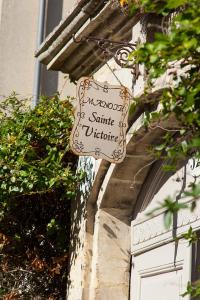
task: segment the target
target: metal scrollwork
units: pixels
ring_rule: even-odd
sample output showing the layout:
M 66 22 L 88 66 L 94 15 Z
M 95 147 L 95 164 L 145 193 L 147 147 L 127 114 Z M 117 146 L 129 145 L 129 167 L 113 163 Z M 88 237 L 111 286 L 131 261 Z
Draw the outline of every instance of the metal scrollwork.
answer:
M 113 57 L 115 61 L 120 67 L 132 69 L 133 79 L 135 82 L 140 74 L 139 70 L 139 66 L 138 64 L 134 62 L 134 60 L 129 57 L 132 52 L 136 49 L 136 43 L 132 43 L 124 41 L 120 42 L 114 41 L 107 39 L 98 38 L 90 36 L 80 38 L 76 38 L 73 34 L 73 39 L 75 43 L 90 42 L 91 42 L 95 43 L 102 52 L 103 59 L 106 61 L 112 57 Z
M 133 66 L 133 61 L 129 59 L 129 57 L 130 53 L 134 51 L 135 49 L 136 48 L 130 45 L 127 46 L 125 46 L 117 50 L 115 54 L 114 58 L 118 65 L 120 65 L 123 69 L 123 67 L 128 68 L 132 68 Z

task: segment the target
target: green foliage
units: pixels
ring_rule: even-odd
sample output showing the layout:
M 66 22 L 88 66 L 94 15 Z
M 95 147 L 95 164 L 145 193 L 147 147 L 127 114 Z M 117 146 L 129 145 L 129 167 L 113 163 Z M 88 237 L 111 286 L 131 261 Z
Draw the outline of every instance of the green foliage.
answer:
M 15 295 L 21 299 L 31 299 L 38 296 L 42 299 L 64 299 L 65 295 L 70 231 L 70 202 L 74 199 L 80 178 L 76 171 L 77 157 L 69 151 L 69 139 L 73 121 L 73 110 L 69 100 L 61 101 L 58 96 L 50 98 L 42 97 L 40 104 L 32 111 L 25 100 L 19 100 L 15 94 L 0 103 L 0 121 L 1 125 L 0 134 L 0 232 L 0 293 L 11 297 Z
M 156 0 L 152 1 L 148 0 L 128 0 L 126 1 L 129 6 L 130 11 L 133 13 L 137 12 L 139 10 L 143 12 L 153 12 L 159 14 L 167 15 L 168 14 L 174 9 L 180 8 L 183 6 L 187 5 L 189 2 L 188 0 Z M 199 0 L 194 1 L 197 3 L 198 1 Z
M 194 200 L 197 200 L 199 198 L 200 192 L 200 184 L 192 184 L 191 189 L 187 191 L 185 191 L 184 195 L 190 197 Z
M 159 206 L 152 210 L 148 215 L 152 216 L 155 212 L 159 212 L 163 210 L 164 210 L 164 224 L 167 229 L 169 229 L 172 224 L 174 214 L 175 214 L 181 209 L 185 209 L 188 207 L 187 204 L 183 203 L 179 203 L 178 201 L 174 201 L 171 197 L 167 197 L 163 202 L 159 203 Z
M 152 122 L 156 123 L 171 117 L 176 121 L 176 130 L 169 130 L 164 128 L 166 133 L 162 140 L 162 144 L 156 146 L 153 150 L 156 157 L 163 159 L 167 162 L 165 168 L 168 170 L 174 170 L 179 161 L 187 160 L 190 157 L 194 156 L 198 159 L 200 156 L 200 11 L 199 0 L 165 0 L 161 1 L 141 0 L 136 1 L 129 1 L 130 10 L 140 10 L 146 13 L 156 13 L 166 16 L 176 12 L 172 19 L 168 34 L 157 33 L 155 36 L 155 41 L 151 43 L 148 42 L 138 46 L 137 50 L 133 52 L 131 56 L 139 63 L 144 65 L 147 73 L 147 84 L 145 92 L 151 92 L 156 80 L 161 76 L 167 72 L 173 82 L 170 87 L 164 90 L 160 98 L 160 106 L 159 111 L 150 113 L 146 111 L 145 124 L 147 126 Z M 192 188 L 194 193 L 195 187 Z M 171 161 L 171 166 L 168 162 Z
M 193 242 L 194 243 L 199 240 L 198 239 L 196 232 L 193 232 L 192 227 L 190 227 L 188 231 L 188 232 L 185 233 L 181 236 L 185 239 L 188 240 L 190 246 Z
M 171 75 L 174 82 L 174 88 L 172 86 L 163 92 L 160 101 L 162 107 L 159 113 L 148 113 L 146 118 L 149 122 L 166 118 L 174 114 L 176 116 L 179 128 L 176 133 L 175 143 L 171 143 L 174 138 L 174 132 L 168 132 L 160 148 L 155 149 L 160 156 L 175 161 L 188 157 L 195 153 L 196 157 L 199 157 L 200 141 L 200 52 L 200 8 L 198 0 L 170 0 L 160 1 L 140 0 L 138 1 L 133 1 L 129 4 L 132 9 L 140 9 L 145 12 L 154 12 L 165 15 L 171 13 L 176 8 L 180 9 L 174 18 L 168 34 L 157 33 L 155 37 L 155 42 L 142 44 L 138 48 L 132 55 L 137 62 L 145 65 L 148 74 L 147 91 L 150 91 L 156 79 L 166 72 L 166 70 L 171 70 Z
M 192 296 L 191 297 L 191 299 L 199 299 L 198 295 L 199 297 L 200 295 L 200 286 L 199 282 L 194 283 L 196 284 L 191 284 L 190 281 L 187 286 L 187 288 L 186 292 L 181 295 L 184 297 L 188 295 Z
M 153 43 L 148 42 L 142 45 L 139 45 L 136 51 L 132 53 L 130 59 L 134 59 L 140 64 L 145 66 L 147 77 L 146 93 L 151 92 L 157 80 L 164 74 L 171 77 L 171 85 L 164 90 L 159 101 L 159 111 L 151 113 L 147 112 L 145 119 L 145 127 L 155 123 L 160 124 L 160 120 L 165 120 L 172 117 L 176 124 L 176 130 L 163 129 L 166 133 L 162 139 L 162 144 L 154 146 L 152 151 L 156 157 L 165 161 L 165 171 L 175 171 L 179 162 L 187 161 L 190 156 L 200 160 L 200 6 L 199 0 L 128 0 L 127 3 L 131 12 L 134 13 L 139 11 L 143 13 L 155 13 L 171 20 L 171 24 L 167 34 L 157 33 Z M 177 201 L 168 198 L 155 210 L 164 209 L 165 213 L 165 226 L 168 227 L 172 224 L 173 216 L 181 209 L 186 208 L 186 204 L 181 204 Z M 192 184 L 190 191 L 181 192 L 182 196 L 188 197 L 193 200 L 191 209 L 194 209 L 196 200 L 200 198 L 200 189 L 199 180 L 197 177 Z M 187 291 L 181 296 L 191 295 L 192 298 L 199 299 L 200 293 L 199 281 L 195 284 L 188 283 Z M 198 238 L 195 232 L 190 228 L 188 232 L 182 236 L 188 240 L 189 244 L 196 242 Z
M 0 108 L 2 112 L 0 122 L 1 122 L 0 143 L 0 177 L 1 181 L 0 190 L 0 199 L 15 197 L 22 194 L 45 192 L 53 188 L 56 188 L 62 184 L 62 186 L 68 186 L 73 185 L 74 178 L 71 171 L 66 154 L 69 150 L 69 135 L 73 119 L 70 102 L 61 103 L 57 96 L 50 100 L 44 98 L 38 106 L 33 110 L 26 110 L 22 102 L 17 99 L 15 94 L 1 104 Z

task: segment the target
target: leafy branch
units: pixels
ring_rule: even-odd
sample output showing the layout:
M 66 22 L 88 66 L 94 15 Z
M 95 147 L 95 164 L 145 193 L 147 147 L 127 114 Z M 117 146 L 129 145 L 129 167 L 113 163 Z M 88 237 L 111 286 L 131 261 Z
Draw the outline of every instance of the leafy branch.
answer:
M 19 98 L 16 94 L 13 94 L 0 103 L 0 186 L 0 293 L 3 299 L 30 298 L 39 296 L 45 299 L 58 299 L 65 297 L 69 244 L 70 246 L 70 210 L 71 202 L 75 197 L 77 189 L 83 175 L 76 172 L 77 158 L 69 149 L 69 139 L 73 121 L 73 108 L 69 98 L 64 101 L 60 100 L 58 94 L 51 98 L 43 97 L 37 107 L 31 111 L 28 105 L 28 100 Z

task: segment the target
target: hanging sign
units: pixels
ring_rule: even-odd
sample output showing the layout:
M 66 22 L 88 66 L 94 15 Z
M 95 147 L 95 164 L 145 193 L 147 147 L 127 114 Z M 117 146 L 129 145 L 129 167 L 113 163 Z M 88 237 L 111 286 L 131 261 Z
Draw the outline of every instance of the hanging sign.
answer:
M 113 163 L 119 163 L 123 161 L 126 153 L 126 135 L 128 111 L 130 97 L 130 93 L 126 87 L 122 86 L 112 86 L 105 83 L 100 83 L 89 77 L 82 77 L 77 84 L 77 95 L 78 105 L 75 114 L 75 123 L 71 135 L 70 142 L 71 148 L 76 154 L 81 155 L 93 156 L 98 159 L 101 158 L 105 159 Z

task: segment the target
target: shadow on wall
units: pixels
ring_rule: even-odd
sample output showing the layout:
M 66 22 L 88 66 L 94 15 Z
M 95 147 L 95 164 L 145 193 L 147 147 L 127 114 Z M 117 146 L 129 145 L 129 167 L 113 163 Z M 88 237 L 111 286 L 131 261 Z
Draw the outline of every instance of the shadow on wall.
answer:
M 70 288 L 74 288 L 74 282 L 75 278 L 70 278 L 70 272 L 76 264 L 78 256 L 80 256 L 83 250 L 84 246 L 85 238 L 84 239 L 86 223 L 87 215 L 87 205 L 88 199 L 93 182 L 94 178 L 94 169 L 93 160 L 89 157 L 86 156 L 79 159 L 79 163 L 78 167 L 79 171 L 81 170 L 86 173 L 83 181 L 80 186 L 79 192 L 77 195 L 76 200 L 72 202 L 71 209 L 71 230 L 70 249 L 69 272 L 68 282 L 67 287 L 68 292 Z
M 63 0 L 47 0 L 46 13 L 46 20 L 45 37 L 49 35 L 57 25 L 58 25 L 62 18 L 63 4 Z M 58 89 L 58 72 L 56 71 L 46 70 L 46 66 L 42 65 L 41 84 L 41 94 L 43 95 L 50 96 L 56 93 Z

